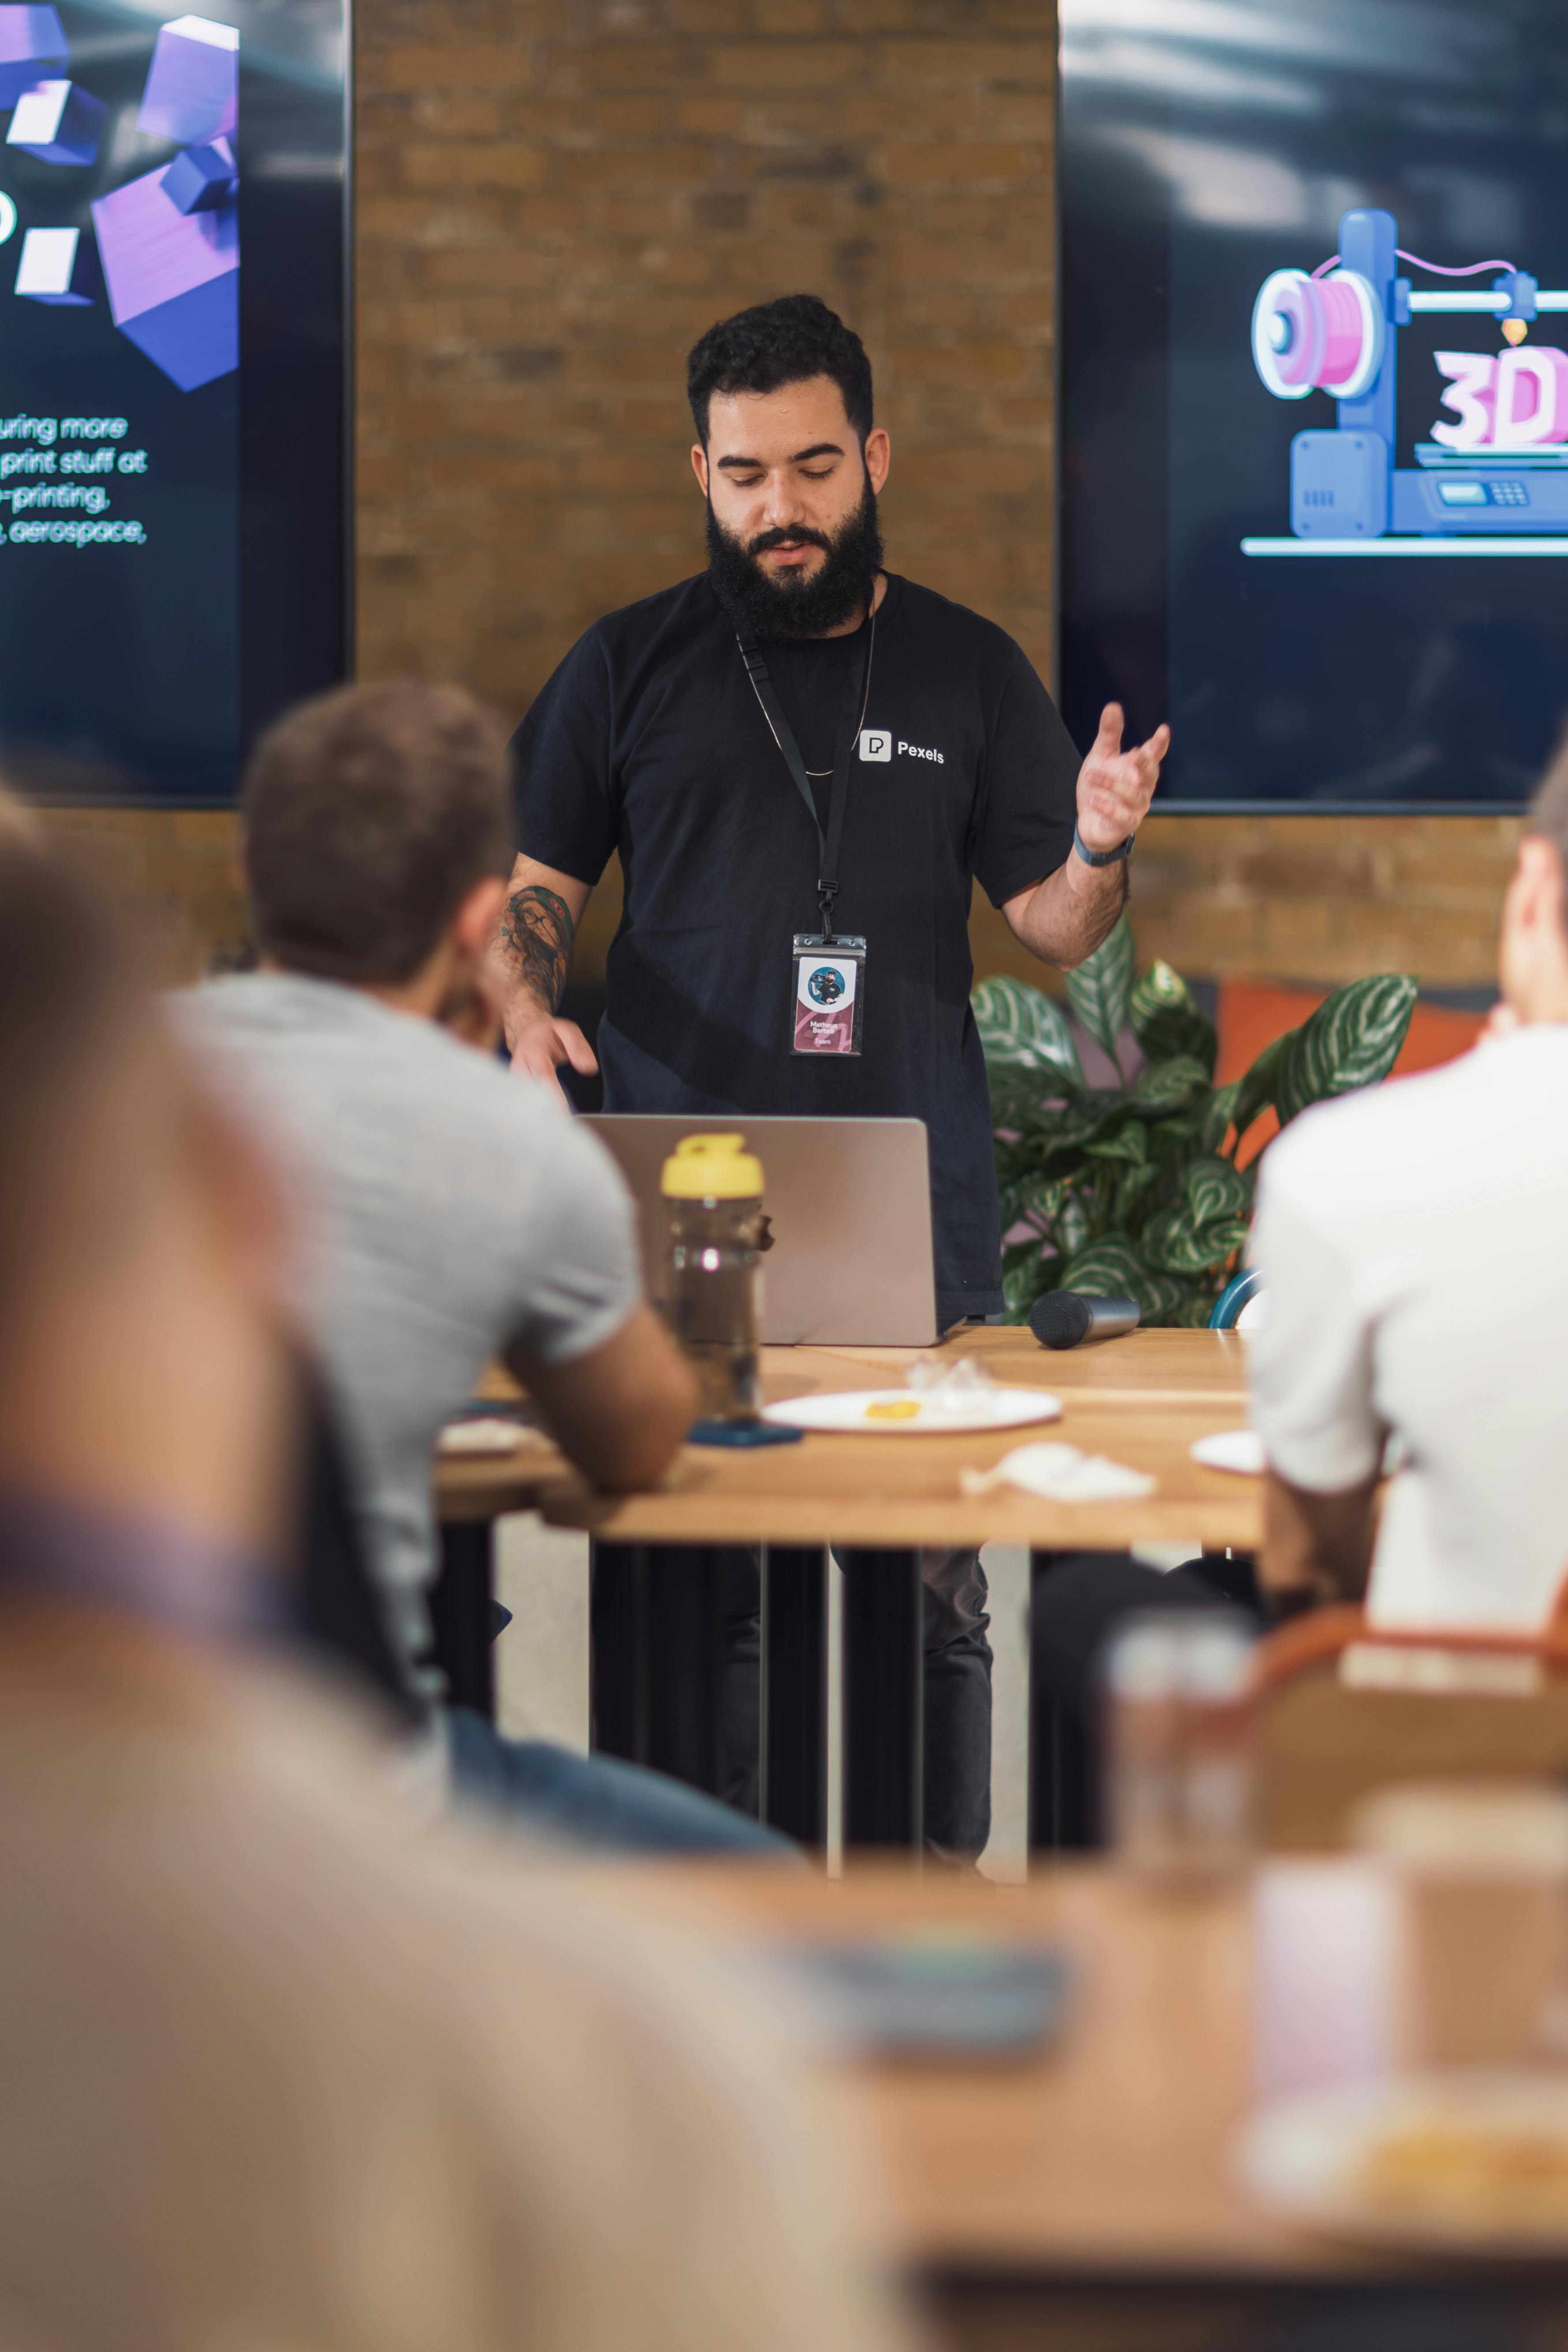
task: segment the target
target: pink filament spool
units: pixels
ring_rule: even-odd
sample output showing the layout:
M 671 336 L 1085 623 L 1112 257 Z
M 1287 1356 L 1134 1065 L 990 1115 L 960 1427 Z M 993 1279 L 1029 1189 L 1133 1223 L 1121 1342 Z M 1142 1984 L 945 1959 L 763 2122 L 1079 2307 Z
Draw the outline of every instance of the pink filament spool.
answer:
M 1294 270 L 1273 273 L 1259 292 L 1253 317 L 1253 350 L 1258 373 L 1276 397 L 1300 399 L 1317 387 L 1341 399 L 1358 398 L 1373 383 L 1382 364 L 1386 331 L 1383 310 L 1369 282 L 1358 273 L 1342 269 L 1321 280 Z
M 1354 378 L 1362 359 L 1363 344 L 1363 312 L 1354 285 L 1342 277 L 1332 277 L 1313 286 L 1313 293 L 1321 308 L 1323 319 L 1323 352 L 1313 376 L 1320 388 L 1331 389 Z

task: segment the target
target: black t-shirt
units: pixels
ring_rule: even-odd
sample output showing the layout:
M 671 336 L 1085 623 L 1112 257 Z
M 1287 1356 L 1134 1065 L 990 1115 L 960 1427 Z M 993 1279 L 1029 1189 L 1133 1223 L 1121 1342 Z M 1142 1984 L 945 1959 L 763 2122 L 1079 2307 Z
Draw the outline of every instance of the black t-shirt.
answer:
M 626 908 L 606 961 L 606 1009 L 597 1041 L 607 1109 L 735 1118 L 752 1115 L 918 1116 L 929 1129 L 939 1318 L 945 1322 L 1000 1309 L 1000 1243 L 986 1072 L 968 1003 L 973 979 L 967 929 L 972 875 L 996 905 L 1058 868 L 1071 846 L 1079 755 L 1044 687 L 1018 646 L 991 622 L 894 575 L 877 615 L 865 734 L 885 738 L 890 757 L 851 759 L 835 928 L 868 940 L 860 1056 L 793 1054 L 793 933 L 818 931 L 818 837 L 756 700 L 730 623 L 703 574 L 602 619 L 579 641 L 534 702 L 516 739 L 519 843 L 527 856 L 593 885 L 618 850 Z M 857 636 L 763 648 L 808 768 L 828 769 Z

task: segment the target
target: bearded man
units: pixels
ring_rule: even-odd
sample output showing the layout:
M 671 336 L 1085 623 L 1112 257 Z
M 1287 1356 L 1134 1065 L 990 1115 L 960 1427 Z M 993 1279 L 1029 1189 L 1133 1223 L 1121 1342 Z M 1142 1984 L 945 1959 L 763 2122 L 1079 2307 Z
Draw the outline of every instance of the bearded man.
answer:
M 970 1009 L 969 895 L 975 876 L 1024 945 L 1046 962 L 1071 969 L 1108 936 L 1126 898 L 1127 857 L 1154 788 L 1169 732 L 1123 752 L 1121 711 L 1110 705 L 1084 761 L 1021 648 L 992 622 L 884 569 L 877 503 L 890 469 L 889 436 L 874 424 L 871 370 L 859 339 L 816 298 L 798 294 L 749 310 L 710 329 L 689 355 L 688 391 L 698 437 L 689 455 L 707 507 L 708 571 L 601 620 L 577 643 L 534 703 L 516 740 L 520 845 L 497 950 L 513 1066 L 552 1084 L 562 1063 L 590 1073 L 596 1061 L 579 1028 L 558 1014 L 577 922 L 613 852 L 620 853 L 626 907 L 608 957 L 598 1046 L 606 1108 L 736 1120 L 748 1115 L 913 1116 L 929 1130 L 938 1325 L 996 1318 L 1002 1307 L 999 1224 L 985 1069 Z M 988 1806 L 989 1682 L 984 1580 L 973 1555 L 940 1554 L 927 1573 L 927 1830 L 941 1845 L 977 1853 Z M 799 939 L 837 943 L 860 1000 L 854 1020 L 798 1021 Z

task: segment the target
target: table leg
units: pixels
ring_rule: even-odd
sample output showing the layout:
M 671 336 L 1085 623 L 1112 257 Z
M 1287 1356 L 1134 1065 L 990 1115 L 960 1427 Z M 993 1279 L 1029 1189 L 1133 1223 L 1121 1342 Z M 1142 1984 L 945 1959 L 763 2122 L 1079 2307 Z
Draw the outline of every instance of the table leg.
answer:
M 590 1545 L 590 1718 L 592 1748 L 629 1760 L 644 1760 L 647 1751 L 647 1559 L 643 1547 L 595 1543 Z
M 1030 1550 L 1030 1623 L 1028 1642 L 1029 1710 L 1028 1845 L 1031 1853 L 1052 1853 L 1092 1847 L 1098 1841 L 1100 1798 L 1083 1737 L 1075 1724 L 1038 1695 L 1035 1665 L 1034 1603 L 1043 1581 L 1061 1561 L 1081 1559 L 1082 1551 Z
M 923 1591 L 919 1551 L 847 1549 L 836 1552 L 843 1572 L 844 1842 L 846 1848 L 875 1846 L 921 1850 L 923 1837 Z
M 722 1793 L 725 1777 L 722 1695 L 723 1610 L 729 1558 L 724 1547 L 594 1545 L 592 1549 L 593 1742 L 596 1748 L 658 1769 L 709 1793 Z
M 429 1599 L 435 1656 L 445 1675 L 450 1702 L 476 1710 L 493 1721 L 495 1709 L 493 1650 L 496 1624 L 493 1593 L 493 1522 L 479 1521 L 444 1524 L 440 1528 L 441 1570 Z
M 764 1821 L 809 1846 L 822 1847 L 826 1839 L 826 1563 L 824 1550 L 768 1546 L 763 1553 L 761 1685 L 762 1814 Z

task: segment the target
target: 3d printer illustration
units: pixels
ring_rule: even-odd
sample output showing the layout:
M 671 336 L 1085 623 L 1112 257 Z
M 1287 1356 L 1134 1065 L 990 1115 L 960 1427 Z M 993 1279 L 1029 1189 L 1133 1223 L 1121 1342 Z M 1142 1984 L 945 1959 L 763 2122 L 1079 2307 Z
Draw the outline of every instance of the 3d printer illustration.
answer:
M 1550 553 L 1540 534 L 1568 534 L 1568 352 L 1525 340 L 1541 314 L 1568 311 L 1568 290 L 1548 291 L 1510 261 L 1492 259 L 1450 269 L 1400 249 L 1395 221 L 1387 211 L 1358 208 L 1341 216 L 1337 254 L 1310 275 L 1299 269 L 1276 270 L 1260 288 L 1252 316 L 1252 354 L 1258 376 L 1274 397 L 1297 401 L 1320 389 L 1338 401 L 1337 428 L 1300 431 L 1291 442 L 1290 540 L 1244 540 L 1247 554 L 1354 551 L 1357 542 L 1381 541 L 1388 552 L 1445 552 L 1432 542 L 1486 536 L 1490 543 L 1474 552 Z M 1414 468 L 1394 464 L 1396 330 L 1421 313 L 1481 314 L 1499 320 L 1506 348 L 1500 352 L 1439 351 L 1434 354 L 1448 417 L 1433 425 L 1429 440 L 1415 445 Z M 1401 261 L 1429 278 L 1461 279 L 1498 271 L 1488 289 L 1416 287 L 1397 270 Z

